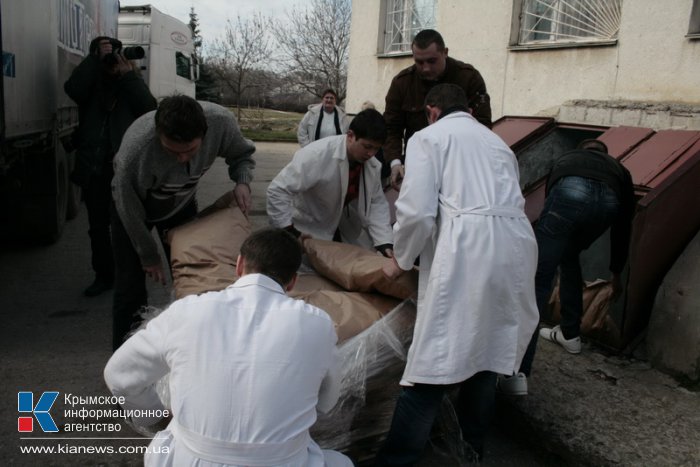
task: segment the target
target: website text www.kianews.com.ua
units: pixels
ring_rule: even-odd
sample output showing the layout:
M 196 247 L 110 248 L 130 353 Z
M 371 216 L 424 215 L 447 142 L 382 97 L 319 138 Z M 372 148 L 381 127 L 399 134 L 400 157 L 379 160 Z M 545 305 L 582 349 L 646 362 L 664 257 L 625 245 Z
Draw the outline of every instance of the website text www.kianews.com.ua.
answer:
M 93 454 L 98 455 L 102 454 L 106 455 L 121 454 L 144 454 L 148 453 L 161 454 L 168 454 L 168 446 L 141 446 L 137 445 L 129 446 L 105 446 L 83 445 L 72 445 L 64 443 L 58 443 L 51 445 L 19 445 L 21 454 Z

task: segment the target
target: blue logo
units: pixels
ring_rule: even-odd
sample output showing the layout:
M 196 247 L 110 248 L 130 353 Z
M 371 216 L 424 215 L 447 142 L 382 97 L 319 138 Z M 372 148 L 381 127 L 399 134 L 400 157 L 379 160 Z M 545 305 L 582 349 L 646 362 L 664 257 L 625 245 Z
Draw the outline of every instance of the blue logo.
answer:
M 60 431 L 49 413 L 59 393 L 56 391 L 47 391 L 42 393 L 35 406 L 34 402 L 33 392 L 18 392 L 18 411 L 21 413 L 32 413 L 43 432 L 56 432 Z M 31 416 L 27 417 L 18 417 L 18 432 L 33 432 L 33 420 Z

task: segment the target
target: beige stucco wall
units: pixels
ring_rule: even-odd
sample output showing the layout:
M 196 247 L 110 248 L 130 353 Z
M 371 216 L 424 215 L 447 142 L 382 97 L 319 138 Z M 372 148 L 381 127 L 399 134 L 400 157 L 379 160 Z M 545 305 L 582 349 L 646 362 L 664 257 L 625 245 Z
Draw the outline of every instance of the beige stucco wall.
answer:
M 514 0 L 436 0 L 437 29 L 443 34 L 451 56 L 474 65 L 484 77 L 491 97 L 494 119 L 504 115 L 533 115 L 575 99 L 662 101 L 700 104 L 700 41 L 686 38 L 692 0 L 624 0 L 620 33 L 616 45 L 609 46 L 517 51 L 508 49 Z M 383 58 L 377 56 L 380 14 L 380 2 L 376 0 L 353 0 L 348 85 L 347 110 L 356 113 L 364 100 L 372 100 L 380 111 L 384 109 L 384 98 L 392 77 L 399 71 L 412 63 L 410 56 Z

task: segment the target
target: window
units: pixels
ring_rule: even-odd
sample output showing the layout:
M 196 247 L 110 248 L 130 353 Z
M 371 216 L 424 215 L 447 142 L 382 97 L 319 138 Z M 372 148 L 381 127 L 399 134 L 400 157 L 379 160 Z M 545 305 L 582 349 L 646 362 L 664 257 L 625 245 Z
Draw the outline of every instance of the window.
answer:
M 180 52 L 176 52 L 176 73 L 177 75 L 187 79 L 191 79 L 190 68 L 190 59 L 186 56 Z
M 689 37 L 700 38 L 700 0 L 694 0 L 692 6 L 688 34 Z
M 511 41 L 518 45 L 535 45 L 554 46 L 600 43 L 608 43 L 616 41 L 619 30 L 622 4 L 622 0 L 517 0 L 520 4 L 519 19 L 519 29 L 516 41 Z
M 384 40 L 380 52 L 384 54 L 398 54 L 410 52 L 411 43 L 416 34 L 421 30 L 435 27 L 435 0 L 386 0 L 383 4 L 385 16 Z

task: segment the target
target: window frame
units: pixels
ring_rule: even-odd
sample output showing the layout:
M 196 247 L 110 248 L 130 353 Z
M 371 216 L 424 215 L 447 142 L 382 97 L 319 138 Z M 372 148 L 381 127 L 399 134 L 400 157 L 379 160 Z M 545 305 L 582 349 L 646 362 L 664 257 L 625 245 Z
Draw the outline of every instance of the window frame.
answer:
M 387 36 L 391 34 L 391 32 L 387 30 L 388 12 L 388 8 L 392 0 L 382 0 L 379 2 L 380 6 L 380 12 L 379 31 L 377 45 L 377 56 L 381 58 L 404 57 L 413 55 L 412 54 L 409 41 L 407 50 L 387 51 L 386 40 Z M 437 18 L 437 0 L 426 0 L 432 3 L 433 13 L 432 24 L 423 24 L 420 29 L 416 29 L 416 33 L 424 29 L 436 28 Z M 405 6 L 407 2 L 412 2 L 416 0 L 401 0 Z M 404 7 L 404 11 L 408 10 Z
M 700 39 L 700 0 L 693 0 L 690 14 L 688 30 L 686 37 L 692 40 Z
M 180 77 L 185 79 L 192 80 L 192 63 L 191 58 L 186 55 L 180 51 L 176 51 L 175 58 L 176 76 Z M 187 68 L 187 76 L 180 74 L 181 67 L 184 71 L 185 63 Z
M 513 0 L 513 10 L 511 20 L 511 31 L 508 50 L 515 51 L 540 50 L 570 48 L 616 46 L 618 42 L 618 38 L 610 39 L 598 39 L 571 41 L 546 41 L 520 42 L 522 23 L 526 2 L 531 0 Z

